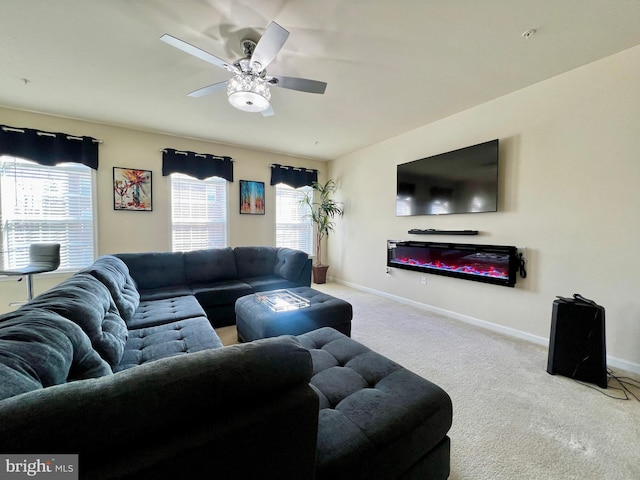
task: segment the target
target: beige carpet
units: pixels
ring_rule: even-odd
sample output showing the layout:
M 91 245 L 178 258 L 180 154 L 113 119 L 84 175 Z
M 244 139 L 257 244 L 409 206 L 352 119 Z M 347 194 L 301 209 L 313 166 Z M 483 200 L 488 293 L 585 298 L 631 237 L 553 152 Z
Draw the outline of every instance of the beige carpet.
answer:
M 640 403 L 635 400 L 625 401 L 611 399 L 601 393 L 620 395 L 618 391 L 588 388 L 568 378 L 546 374 L 547 348 L 437 315 L 424 309 L 334 283 L 312 287 L 349 301 L 354 307 L 352 337 L 440 386 L 448 392 L 453 401 L 454 419 L 450 435 L 452 442 L 452 480 L 523 480 L 528 479 L 587 480 L 640 479 Z M 235 340 L 235 331 L 232 326 L 225 337 Z M 629 375 L 616 370 L 615 375 Z M 633 390 L 640 397 L 640 389 Z
M 231 325 L 233 326 L 220 327 L 215 330 L 222 342 L 225 346 L 232 345 L 237 343 L 237 333 L 235 325 Z

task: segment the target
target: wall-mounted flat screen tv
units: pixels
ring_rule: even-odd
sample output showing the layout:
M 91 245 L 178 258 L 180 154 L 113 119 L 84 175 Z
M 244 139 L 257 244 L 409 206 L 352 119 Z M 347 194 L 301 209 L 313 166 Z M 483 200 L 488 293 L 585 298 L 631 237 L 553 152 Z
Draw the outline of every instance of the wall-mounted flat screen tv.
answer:
M 498 192 L 498 161 L 499 139 L 397 165 L 396 216 L 433 215 L 490 212 L 497 212 Z

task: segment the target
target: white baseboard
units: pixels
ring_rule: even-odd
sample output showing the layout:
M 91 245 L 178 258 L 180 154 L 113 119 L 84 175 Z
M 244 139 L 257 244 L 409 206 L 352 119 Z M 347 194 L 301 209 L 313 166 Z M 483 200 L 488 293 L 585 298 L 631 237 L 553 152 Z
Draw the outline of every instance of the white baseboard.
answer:
M 331 281 L 359 290 L 417 307 L 479 327 L 546 347 L 549 345 L 549 338 L 542 337 L 508 327 L 454 312 L 394 295 L 359 285 L 333 278 L 331 278 Z M 640 364 L 623 359 L 607 355 L 607 366 L 623 370 L 637 374 L 640 374 Z

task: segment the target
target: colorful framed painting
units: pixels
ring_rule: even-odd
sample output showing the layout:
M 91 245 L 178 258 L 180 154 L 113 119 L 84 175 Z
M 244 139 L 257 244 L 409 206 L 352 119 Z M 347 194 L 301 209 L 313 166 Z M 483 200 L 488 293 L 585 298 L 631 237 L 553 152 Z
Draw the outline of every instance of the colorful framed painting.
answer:
M 240 180 L 240 214 L 265 215 L 265 186 L 263 182 Z
M 129 168 L 113 167 L 113 182 L 114 210 L 141 211 L 152 211 L 152 172 L 148 170 L 133 169 Z

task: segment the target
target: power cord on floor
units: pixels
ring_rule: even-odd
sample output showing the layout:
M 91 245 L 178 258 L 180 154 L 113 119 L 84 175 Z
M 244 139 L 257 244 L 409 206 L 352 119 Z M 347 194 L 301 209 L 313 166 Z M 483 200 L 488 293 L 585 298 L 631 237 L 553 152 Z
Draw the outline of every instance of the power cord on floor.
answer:
M 613 374 L 612 369 L 607 369 L 608 381 L 607 385 L 608 389 L 615 390 L 622 393 L 623 396 L 619 396 L 611 395 L 600 389 L 594 386 L 574 379 L 574 382 L 592 389 L 610 398 L 618 400 L 631 400 L 632 396 L 636 401 L 640 402 L 640 381 L 627 377 L 619 377 Z M 620 386 L 612 386 L 611 384 L 614 380 Z

